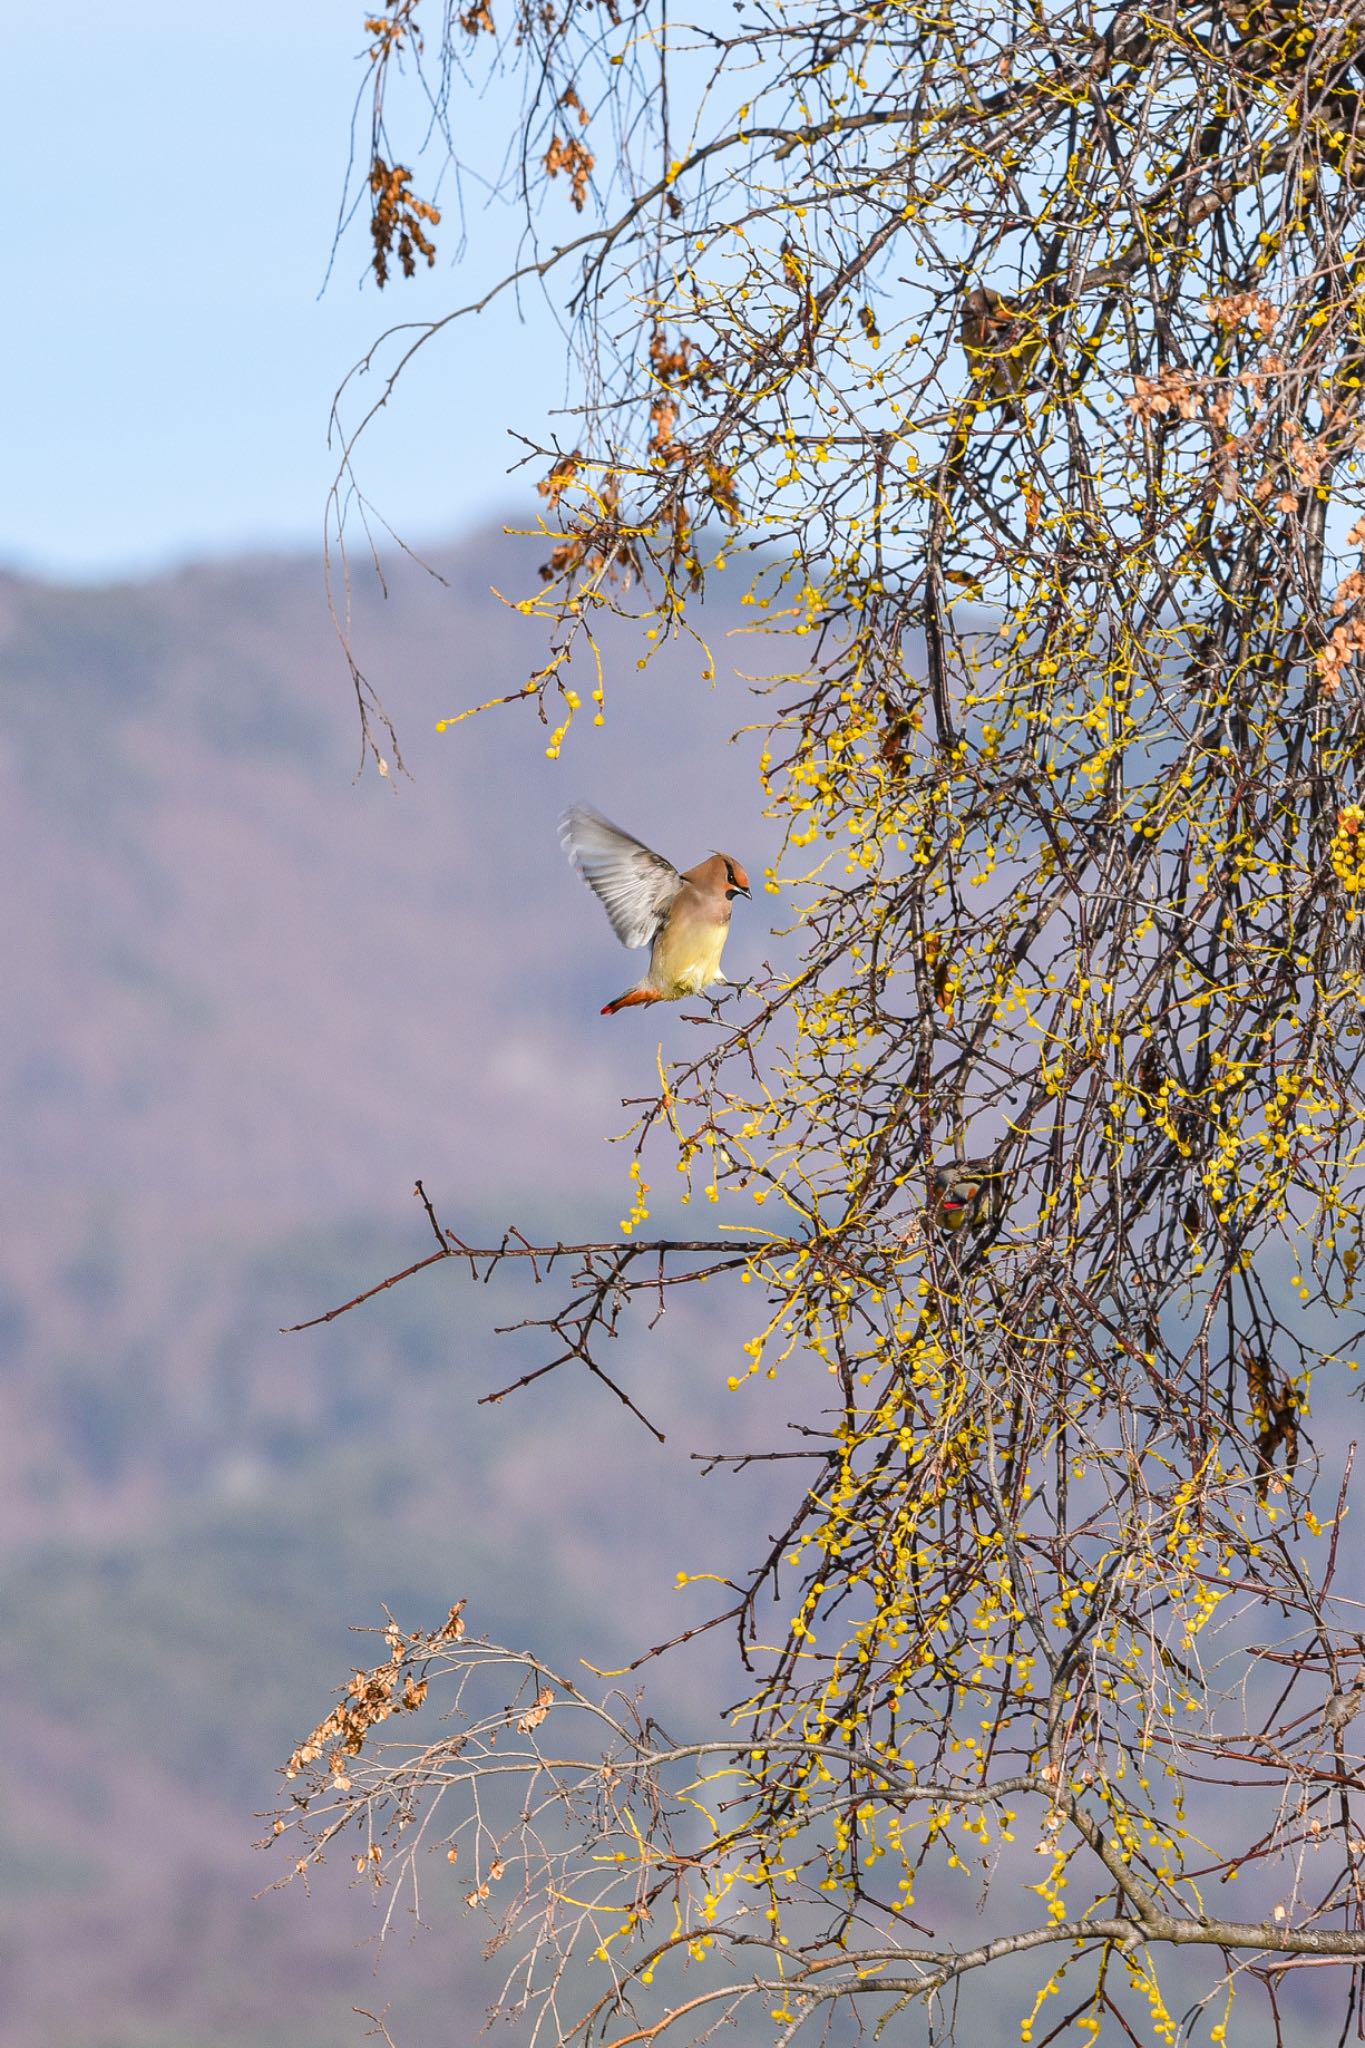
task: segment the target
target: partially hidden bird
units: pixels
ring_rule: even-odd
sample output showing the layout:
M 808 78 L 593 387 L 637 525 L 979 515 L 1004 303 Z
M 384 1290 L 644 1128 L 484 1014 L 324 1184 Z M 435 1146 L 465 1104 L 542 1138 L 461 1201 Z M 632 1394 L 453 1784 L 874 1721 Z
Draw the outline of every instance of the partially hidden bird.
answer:
M 989 1159 L 964 1162 L 959 1165 L 932 1168 L 931 1222 L 936 1226 L 951 1233 L 982 1228 L 997 1218 L 1002 1204 L 1003 1192 L 999 1174 Z
M 600 899 L 618 939 L 627 947 L 651 946 L 648 970 L 639 982 L 602 1008 L 601 1015 L 612 1015 L 623 1008 L 692 996 L 725 979 L 720 966 L 736 895 L 750 896 L 748 875 L 733 857 L 718 851 L 685 873 L 585 804 L 576 804 L 565 812 L 558 831 L 568 857 Z
M 962 305 L 960 336 L 971 374 L 986 398 L 1001 403 L 1006 418 L 1019 422 L 1025 417 L 1017 395 L 1027 390 L 1042 347 L 1043 333 L 1023 311 L 1008 304 L 997 291 L 980 285 L 967 294 Z
M 1359 1711 L 1364 1697 L 1365 1681 L 1358 1675 L 1350 1690 L 1334 1690 L 1330 1695 L 1326 1704 L 1323 1717 L 1326 1727 L 1334 1733 L 1343 1730 Z

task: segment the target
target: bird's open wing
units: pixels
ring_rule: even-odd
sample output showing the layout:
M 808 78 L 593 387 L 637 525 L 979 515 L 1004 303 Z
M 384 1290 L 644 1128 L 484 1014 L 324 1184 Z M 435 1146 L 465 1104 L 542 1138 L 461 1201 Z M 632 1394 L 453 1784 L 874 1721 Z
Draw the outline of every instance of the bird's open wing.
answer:
M 684 884 L 671 863 L 585 805 L 574 805 L 562 816 L 559 830 L 567 855 L 602 901 L 616 936 L 629 948 L 649 944 Z

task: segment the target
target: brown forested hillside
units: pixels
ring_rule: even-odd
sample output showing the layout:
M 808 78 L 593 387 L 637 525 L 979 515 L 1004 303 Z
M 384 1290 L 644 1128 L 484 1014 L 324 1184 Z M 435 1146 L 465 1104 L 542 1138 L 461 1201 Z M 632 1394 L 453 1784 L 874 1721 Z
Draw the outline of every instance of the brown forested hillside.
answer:
M 553 1235 L 614 1229 L 627 1161 L 602 1143 L 682 1018 L 598 1019 L 631 967 L 554 840 L 558 810 L 581 795 L 690 860 L 719 841 L 762 867 L 767 829 L 753 811 L 753 772 L 725 742 L 745 704 L 701 685 L 696 650 L 674 649 L 609 700 L 609 718 L 552 766 L 515 712 L 436 736 L 435 719 L 519 683 L 537 655 L 534 633 L 488 593 L 533 580 L 533 557 L 489 536 L 441 560 L 450 589 L 401 570 L 388 601 L 361 587 L 356 641 L 399 724 L 412 781 L 353 780 L 358 750 L 350 695 L 313 561 L 235 563 L 100 591 L 0 583 L 6 985 L 0 1066 L 5 1228 L 0 1254 L 0 1528 L 7 1553 L 0 1648 L 6 1715 L 0 1938 L 17 1963 L 0 1998 L 0 2033 L 17 2047 L 335 2041 L 350 2006 L 459 2001 L 480 2020 L 476 1951 L 430 1938 L 397 1976 L 371 1978 L 362 1901 L 249 1898 L 276 1870 L 250 1853 L 254 1814 L 274 1799 L 273 1770 L 348 1664 L 348 1624 L 433 1615 L 464 1593 L 477 1624 L 558 1654 L 609 1659 L 657 1609 L 679 1564 L 705 1569 L 707 1538 L 688 1452 L 761 1419 L 724 1396 L 724 1359 L 696 1370 L 712 1329 L 678 1317 L 631 1367 L 670 1439 L 662 1451 L 597 1387 L 557 1382 L 493 1409 L 475 1403 L 526 1355 L 490 1332 L 512 1302 L 463 1290 L 444 1272 L 326 1331 L 284 1338 L 277 1329 L 425 1250 L 412 1180 L 421 1173 L 449 1222 L 476 1235 L 517 1218 Z M 763 897 L 732 942 L 731 972 L 754 972 L 771 942 Z M 762 1510 L 731 1488 L 726 1514 Z

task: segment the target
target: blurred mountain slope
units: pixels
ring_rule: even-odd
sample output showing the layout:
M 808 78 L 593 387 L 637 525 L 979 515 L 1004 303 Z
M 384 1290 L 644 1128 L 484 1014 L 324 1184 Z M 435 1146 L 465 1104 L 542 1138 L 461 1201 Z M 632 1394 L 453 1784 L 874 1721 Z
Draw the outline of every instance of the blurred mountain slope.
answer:
M 688 1452 L 769 1433 L 781 1420 L 773 1392 L 724 1393 L 732 1346 L 717 1304 L 670 1314 L 654 1341 L 621 1343 L 620 1372 L 669 1439 L 661 1449 L 597 1383 L 566 1374 L 492 1408 L 477 1399 L 538 1360 L 533 1338 L 495 1339 L 492 1327 L 537 1310 L 519 1283 L 472 1290 L 452 1264 L 319 1332 L 278 1333 L 431 1248 L 412 1182 L 421 1175 L 448 1224 L 490 1242 L 513 1220 L 551 1237 L 616 1235 L 628 1157 L 602 1142 L 655 1080 L 658 1043 L 677 1049 L 698 1029 L 676 1012 L 600 1020 L 633 966 L 556 845 L 558 811 L 582 795 L 686 864 L 721 842 L 760 872 L 773 847 L 743 748 L 726 743 L 749 709 L 741 688 L 705 686 L 695 645 L 666 646 L 639 676 L 635 641 L 607 633 L 608 723 L 582 723 L 558 764 L 525 706 L 435 734 L 436 719 L 519 686 L 542 657 L 534 628 L 489 593 L 534 587 L 535 554 L 493 534 L 439 559 L 444 586 L 409 565 L 355 592 L 354 643 L 396 720 L 411 778 L 358 778 L 356 718 L 315 562 L 248 561 L 100 591 L 0 578 L 0 658 L 8 684 L 0 760 L 6 992 L 0 1027 L 0 1534 L 6 1547 L 0 1657 L 7 1708 L 0 1940 L 17 1962 L 0 1997 L 5 2042 L 109 2048 L 345 2040 L 351 2004 L 448 2015 L 454 1985 L 473 2039 L 495 1983 L 477 1965 L 478 1940 L 426 1939 L 386 1986 L 354 1943 L 374 1919 L 338 1878 L 312 1901 L 249 1898 L 279 1873 L 248 1847 L 281 1759 L 358 1657 L 349 1625 L 427 1621 L 468 1595 L 473 1625 L 563 1658 L 611 1662 L 656 1626 L 676 1570 L 714 1566 L 737 1520 L 763 1527 L 755 1489 L 699 1479 Z M 753 974 L 771 943 L 764 896 L 737 916 L 728 969 Z M 720 1653 L 685 1682 L 678 1706 L 730 1681 Z M 700 1593 L 678 1597 L 679 1626 L 699 1617 Z

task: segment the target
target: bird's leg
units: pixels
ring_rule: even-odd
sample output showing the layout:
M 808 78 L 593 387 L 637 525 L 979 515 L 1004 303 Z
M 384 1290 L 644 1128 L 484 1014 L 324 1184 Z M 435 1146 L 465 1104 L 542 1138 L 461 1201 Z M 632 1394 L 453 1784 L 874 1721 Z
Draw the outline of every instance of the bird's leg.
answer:
M 722 994 L 711 994 L 708 989 L 706 997 L 715 1020 L 720 1021 L 722 1008 L 727 996 L 732 993 L 738 995 L 747 991 L 751 986 L 749 982 L 736 980 L 721 973 L 711 987 L 720 987 Z

